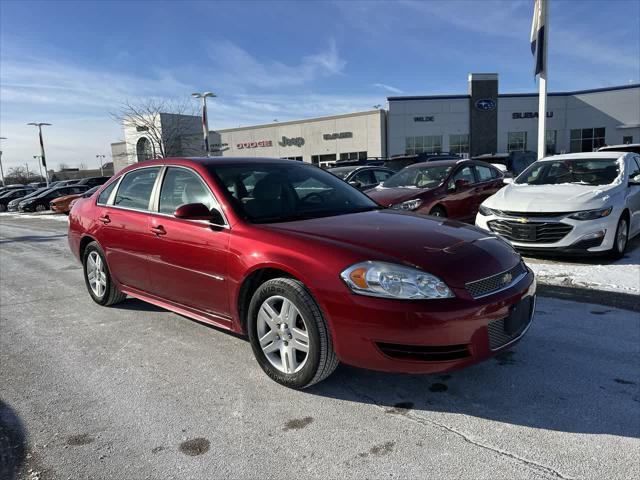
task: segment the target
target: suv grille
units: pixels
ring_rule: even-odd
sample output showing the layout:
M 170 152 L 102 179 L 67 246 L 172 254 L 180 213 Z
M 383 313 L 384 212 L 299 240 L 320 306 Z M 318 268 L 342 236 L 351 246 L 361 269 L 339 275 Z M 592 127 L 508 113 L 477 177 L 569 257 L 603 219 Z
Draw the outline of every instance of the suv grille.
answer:
M 526 274 L 527 269 L 523 262 L 519 262 L 516 266 L 509 270 L 486 278 L 465 284 L 465 287 L 469 294 L 474 298 L 479 298 L 490 294 L 508 287 L 518 281 L 522 275 Z
M 501 220 L 488 221 L 489 230 L 509 240 L 526 243 L 554 243 L 559 241 L 567 235 L 571 231 L 573 227 L 567 224 L 555 222 L 533 223 L 520 223 L 515 221 Z
M 405 360 L 424 361 L 451 361 L 466 358 L 470 356 L 469 348 L 466 344 L 455 345 L 429 346 L 394 344 L 377 342 L 376 344 L 384 354 L 392 358 Z

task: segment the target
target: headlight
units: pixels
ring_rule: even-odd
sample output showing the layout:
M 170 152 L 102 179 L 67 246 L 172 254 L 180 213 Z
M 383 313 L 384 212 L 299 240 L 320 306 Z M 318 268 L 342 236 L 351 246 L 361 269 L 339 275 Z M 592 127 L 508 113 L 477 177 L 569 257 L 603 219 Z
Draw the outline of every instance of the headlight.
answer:
M 368 261 L 353 265 L 342 272 L 341 277 L 354 293 L 376 297 L 400 299 L 427 299 L 450 298 L 454 296 L 448 286 L 440 279 L 430 274 L 420 270 L 391 263 L 374 261 Z
M 478 210 L 480 214 L 484 216 L 488 216 L 493 214 L 493 211 L 487 207 L 480 205 Z
M 600 218 L 607 217 L 612 211 L 612 206 L 604 209 L 592 210 L 577 212 L 569 216 L 569 218 L 577 220 L 592 220 Z
M 408 210 L 409 211 L 414 210 L 420 207 L 423 202 L 419 199 L 413 199 L 415 200 L 410 200 L 397 204 L 391 206 L 392 209 L 404 210 Z

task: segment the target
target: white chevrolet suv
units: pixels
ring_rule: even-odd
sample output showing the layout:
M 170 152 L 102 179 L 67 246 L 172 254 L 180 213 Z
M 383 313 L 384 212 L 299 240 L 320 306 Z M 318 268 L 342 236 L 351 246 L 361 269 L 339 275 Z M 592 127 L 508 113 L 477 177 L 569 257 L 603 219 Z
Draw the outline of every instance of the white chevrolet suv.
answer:
M 541 159 L 530 166 L 511 183 L 483 202 L 476 217 L 476 225 L 505 239 L 519 250 L 533 252 L 564 252 L 568 253 L 607 252 L 618 258 L 624 255 L 629 239 L 640 232 L 640 155 L 626 152 L 594 152 L 552 156 Z

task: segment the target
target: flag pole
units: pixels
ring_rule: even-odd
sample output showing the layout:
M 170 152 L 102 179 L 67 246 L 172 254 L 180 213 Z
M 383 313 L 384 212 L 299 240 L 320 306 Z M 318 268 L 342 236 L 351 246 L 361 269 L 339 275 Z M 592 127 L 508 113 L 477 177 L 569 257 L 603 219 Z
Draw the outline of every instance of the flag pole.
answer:
M 547 0 L 540 0 L 540 4 L 542 12 L 542 25 L 544 26 L 543 57 L 543 68 L 539 75 L 539 100 L 538 127 L 537 158 L 540 159 L 546 155 L 546 133 L 547 91 L 548 62 L 547 54 L 549 34 L 548 12 L 547 7 Z

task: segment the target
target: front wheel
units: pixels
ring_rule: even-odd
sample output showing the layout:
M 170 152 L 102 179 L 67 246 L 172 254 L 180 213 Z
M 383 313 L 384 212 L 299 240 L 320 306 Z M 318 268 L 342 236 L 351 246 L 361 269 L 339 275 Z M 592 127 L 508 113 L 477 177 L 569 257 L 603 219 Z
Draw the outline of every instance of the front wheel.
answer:
M 42 212 L 46 210 L 46 207 L 44 205 L 40 204 L 36 206 L 35 211 L 38 212 Z
M 447 216 L 446 212 L 443 208 L 439 206 L 436 206 L 430 211 L 429 215 L 439 217 L 446 218 Z
M 613 258 L 618 259 L 623 258 L 628 242 L 628 238 L 629 228 L 627 218 L 624 216 L 622 216 L 618 223 L 614 240 L 614 244 L 612 250 L 611 248 L 610 254 Z
M 91 242 L 85 249 L 83 257 L 83 266 L 85 282 L 86 286 L 91 297 L 97 304 L 104 306 L 109 306 L 123 301 L 127 296 L 120 292 L 114 285 L 106 262 L 104 253 L 97 242 Z
M 325 320 L 316 302 L 301 282 L 288 278 L 276 278 L 266 282 L 259 287 L 252 297 L 249 308 L 247 325 L 248 335 L 256 360 L 268 376 L 277 382 L 288 387 L 299 389 L 310 386 L 323 380 L 333 372 L 339 363 L 333 349 L 332 340 Z

